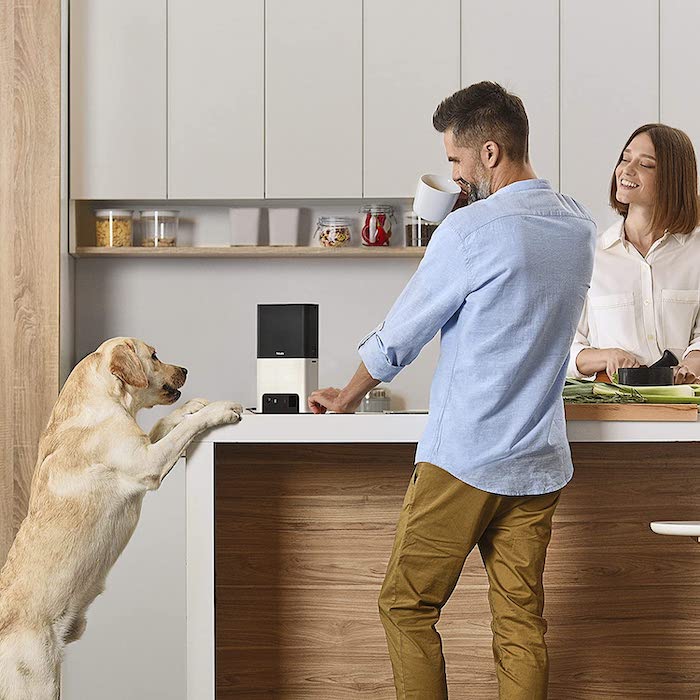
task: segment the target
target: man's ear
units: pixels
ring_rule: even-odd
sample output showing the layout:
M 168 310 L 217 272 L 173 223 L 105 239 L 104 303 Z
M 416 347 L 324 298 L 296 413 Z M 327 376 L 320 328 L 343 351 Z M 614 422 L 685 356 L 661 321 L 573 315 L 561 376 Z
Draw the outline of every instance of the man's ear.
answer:
M 110 372 L 128 385 L 140 388 L 144 388 L 148 386 L 148 381 L 143 366 L 136 353 L 134 347 L 127 343 L 121 343 L 113 348 L 110 360 Z
M 494 168 L 500 162 L 501 156 L 501 150 L 499 144 L 493 141 L 487 141 L 482 147 L 480 155 L 482 163 L 485 168 Z

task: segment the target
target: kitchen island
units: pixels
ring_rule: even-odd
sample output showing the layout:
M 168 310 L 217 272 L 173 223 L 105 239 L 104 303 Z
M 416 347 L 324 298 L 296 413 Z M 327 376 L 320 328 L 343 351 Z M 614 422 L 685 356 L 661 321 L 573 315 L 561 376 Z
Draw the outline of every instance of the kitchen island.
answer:
M 415 445 L 426 423 L 427 415 L 246 415 L 240 424 L 209 431 L 188 453 L 186 467 L 187 531 L 187 700 L 278 697 L 299 700 L 361 698 L 389 700 L 395 697 L 389 661 L 376 603 L 393 540 L 395 525 L 412 468 Z M 551 700 L 634 698 L 697 699 L 700 681 L 697 658 L 700 636 L 700 548 L 688 538 L 664 538 L 650 532 L 650 520 L 700 519 L 700 422 L 617 422 L 569 421 L 568 428 L 576 472 L 556 512 L 545 577 L 551 665 Z M 476 549 L 468 558 L 460 581 L 437 626 L 443 636 L 451 698 L 496 699 L 486 576 Z

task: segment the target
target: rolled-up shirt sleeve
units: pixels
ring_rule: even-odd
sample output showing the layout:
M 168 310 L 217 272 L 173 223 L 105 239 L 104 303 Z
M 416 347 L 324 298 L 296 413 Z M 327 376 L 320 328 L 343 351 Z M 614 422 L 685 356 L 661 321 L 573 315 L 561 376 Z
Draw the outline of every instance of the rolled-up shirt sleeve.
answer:
M 370 375 L 376 380 L 388 382 L 417 357 L 421 350 L 462 306 L 469 292 L 468 260 L 464 240 L 446 221 L 434 233 L 418 268 L 394 304 L 383 322 L 367 335 L 359 344 L 358 351 Z
M 691 336 L 691 341 L 689 345 L 683 354 L 682 359 L 685 359 L 687 355 L 691 352 L 695 351 L 700 350 L 700 311 L 696 316 L 694 325 Z
M 586 296 L 581 316 L 570 351 L 570 356 L 567 376 L 579 379 L 594 379 L 595 375 L 588 376 L 581 373 L 578 368 L 576 361 L 579 354 L 582 350 L 591 348 L 589 337 L 590 332 L 588 318 L 588 299 Z

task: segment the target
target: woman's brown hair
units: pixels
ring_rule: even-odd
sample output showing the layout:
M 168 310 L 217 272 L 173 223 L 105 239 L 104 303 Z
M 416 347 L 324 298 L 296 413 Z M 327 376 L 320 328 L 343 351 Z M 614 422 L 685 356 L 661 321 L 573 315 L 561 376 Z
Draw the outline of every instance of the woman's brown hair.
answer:
M 620 164 L 625 150 L 633 139 L 641 133 L 648 133 L 655 148 L 656 166 L 656 202 L 652 216 L 651 227 L 653 231 L 685 234 L 694 230 L 698 225 L 700 217 L 700 209 L 698 199 L 698 182 L 696 158 L 692 142 L 685 132 L 662 124 L 654 123 L 644 125 L 635 130 L 628 139 L 620 153 L 615 168 Z M 615 171 L 613 171 L 610 192 L 610 205 L 625 218 L 628 211 L 628 205 L 620 202 L 616 199 L 617 185 Z

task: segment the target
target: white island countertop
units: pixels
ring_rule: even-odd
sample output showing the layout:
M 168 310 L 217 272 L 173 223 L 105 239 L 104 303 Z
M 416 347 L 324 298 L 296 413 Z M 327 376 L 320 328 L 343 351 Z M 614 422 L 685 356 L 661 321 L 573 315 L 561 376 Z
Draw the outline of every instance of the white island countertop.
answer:
M 216 445 L 226 443 L 270 444 L 297 443 L 417 443 L 422 435 L 428 418 L 427 414 L 304 414 L 278 415 L 246 413 L 238 424 L 220 427 L 201 434 L 187 452 L 186 467 L 187 557 L 187 700 L 215 700 L 215 622 L 214 573 Z M 573 443 L 691 442 L 700 440 L 700 422 L 650 421 L 572 421 L 567 422 L 569 440 Z
M 331 443 L 380 442 L 386 443 L 418 442 L 427 423 L 428 414 L 291 414 L 287 415 L 246 413 L 239 424 L 217 428 L 201 435 L 196 442 L 227 443 Z M 567 421 L 569 442 L 655 442 L 700 441 L 700 422 L 666 421 Z

